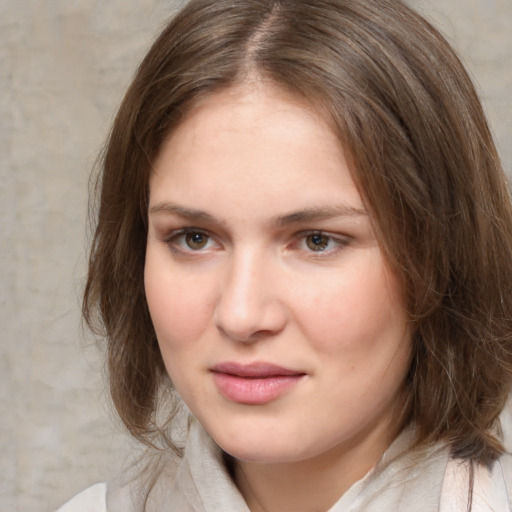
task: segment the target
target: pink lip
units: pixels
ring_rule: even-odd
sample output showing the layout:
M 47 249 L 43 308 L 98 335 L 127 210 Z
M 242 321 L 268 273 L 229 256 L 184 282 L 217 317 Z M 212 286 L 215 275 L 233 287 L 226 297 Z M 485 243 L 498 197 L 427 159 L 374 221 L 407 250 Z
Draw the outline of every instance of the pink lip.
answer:
M 276 399 L 298 383 L 306 373 L 295 370 L 284 368 L 273 364 L 260 362 L 246 365 L 232 362 L 228 362 L 213 366 L 211 371 L 218 390 L 225 398 L 233 402 L 250 405 L 262 405 Z

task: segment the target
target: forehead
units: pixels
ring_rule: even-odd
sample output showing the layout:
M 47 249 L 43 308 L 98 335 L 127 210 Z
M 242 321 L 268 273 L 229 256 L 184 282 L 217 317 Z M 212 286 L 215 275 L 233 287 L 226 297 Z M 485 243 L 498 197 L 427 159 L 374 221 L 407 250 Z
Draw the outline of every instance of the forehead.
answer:
M 235 87 L 216 93 L 194 108 L 165 141 L 155 162 L 151 179 L 151 203 L 155 203 L 166 182 L 170 191 L 194 188 L 203 198 L 215 191 L 227 192 L 235 187 L 252 196 L 259 192 L 262 199 L 280 198 L 284 191 L 300 191 L 303 197 L 313 202 L 324 196 L 327 201 L 333 190 L 345 189 L 358 199 L 356 207 L 362 205 L 351 175 L 350 164 L 343 147 L 334 131 L 315 108 L 302 99 L 277 88 L 257 83 L 254 87 Z

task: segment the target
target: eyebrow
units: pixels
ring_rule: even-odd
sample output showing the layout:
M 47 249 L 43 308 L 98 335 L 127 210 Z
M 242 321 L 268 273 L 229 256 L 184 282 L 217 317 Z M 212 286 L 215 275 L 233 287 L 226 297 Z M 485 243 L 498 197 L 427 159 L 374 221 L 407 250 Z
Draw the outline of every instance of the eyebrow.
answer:
M 190 208 L 167 202 L 162 202 L 150 207 L 148 211 L 149 215 L 161 213 L 164 213 L 177 216 L 185 219 L 206 222 L 219 222 L 219 220 L 209 213 L 199 209 Z
M 339 205 L 326 206 L 307 208 L 272 217 L 271 222 L 280 227 L 314 221 L 330 219 L 336 217 L 347 217 L 368 216 L 368 212 L 363 208 L 358 208 L 343 204 Z M 150 207 L 148 212 L 150 215 L 163 213 L 177 216 L 192 221 L 198 221 L 221 224 L 225 224 L 225 221 L 219 219 L 207 212 L 199 209 L 190 208 L 169 202 L 163 202 Z
M 296 224 L 320 220 L 325 220 L 336 217 L 347 217 L 368 216 L 366 209 L 353 207 L 348 205 L 340 204 L 341 205 L 314 207 L 301 210 L 277 216 L 275 219 L 275 223 L 280 226 L 284 226 L 292 224 Z

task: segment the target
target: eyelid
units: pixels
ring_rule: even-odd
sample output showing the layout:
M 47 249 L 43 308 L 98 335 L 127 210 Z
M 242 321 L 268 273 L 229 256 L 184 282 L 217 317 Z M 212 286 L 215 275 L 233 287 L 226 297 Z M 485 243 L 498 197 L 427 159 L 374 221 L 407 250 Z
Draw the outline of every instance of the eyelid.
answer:
M 172 229 L 162 238 L 167 241 L 171 240 L 175 237 L 183 234 L 196 233 L 204 234 L 208 236 L 211 236 L 208 230 L 202 228 L 190 227 L 182 227 L 184 228 Z

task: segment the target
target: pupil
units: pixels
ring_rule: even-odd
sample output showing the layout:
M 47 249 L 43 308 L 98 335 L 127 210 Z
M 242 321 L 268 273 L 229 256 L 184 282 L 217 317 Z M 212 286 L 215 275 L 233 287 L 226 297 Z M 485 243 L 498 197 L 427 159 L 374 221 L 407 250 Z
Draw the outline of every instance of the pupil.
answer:
M 207 240 L 206 236 L 201 233 L 189 233 L 186 237 L 186 241 L 188 246 L 193 249 L 198 249 L 203 248 L 206 244 Z
M 320 234 L 314 234 L 316 235 L 311 235 L 308 239 L 308 247 L 314 251 L 319 251 L 323 250 L 327 247 L 328 243 L 328 237 L 325 236 Z

